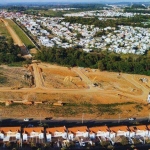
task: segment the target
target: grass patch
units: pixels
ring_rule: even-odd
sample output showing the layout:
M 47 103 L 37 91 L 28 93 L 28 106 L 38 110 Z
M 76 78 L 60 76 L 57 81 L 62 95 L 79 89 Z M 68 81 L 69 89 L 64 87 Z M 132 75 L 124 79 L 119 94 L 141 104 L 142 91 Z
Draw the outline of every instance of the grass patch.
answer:
M 110 115 L 114 115 L 122 112 L 120 108 L 117 107 L 119 106 L 128 105 L 137 104 L 134 102 L 128 102 L 120 103 L 104 104 L 94 104 L 86 102 L 82 102 L 80 103 L 67 103 L 62 107 L 54 107 L 53 105 L 49 105 L 50 114 L 51 113 L 53 113 L 55 117 L 56 116 L 63 116 L 61 117 L 65 116 L 69 117 L 78 115 L 83 113 L 90 114 L 94 114 L 95 112 L 99 115 L 103 115 L 105 114 Z
M 6 27 L 2 21 L 0 19 L 0 35 L 6 37 L 6 39 L 12 38 L 11 37 L 11 36 L 6 28 Z
M 7 77 L 1 76 L 0 77 L 0 84 L 4 84 L 7 83 Z
M 24 44 L 28 47 L 28 46 L 32 46 L 35 47 L 32 42 L 22 30 L 18 25 L 11 20 L 7 19 L 6 19 L 9 24 L 19 37 Z
M 10 67 L 22 67 L 24 63 L 25 62 L 14 62 L 10 64 L 7 65 Z

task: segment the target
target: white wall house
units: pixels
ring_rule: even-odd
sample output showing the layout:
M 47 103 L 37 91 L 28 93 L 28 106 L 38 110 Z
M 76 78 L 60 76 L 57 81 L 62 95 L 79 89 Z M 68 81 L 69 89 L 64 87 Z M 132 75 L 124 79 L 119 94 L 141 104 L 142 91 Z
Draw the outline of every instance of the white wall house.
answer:
M 97 136 L 98 137 L 109 137 L 109 130 L 107 126 L 99 126 L 97 127 L 93 127 L 89 128 L 89 135 L 91 139 L 93 139 Z
M 61 127 L 47 128 L 46 131 L 46 136 L 47 142 L 50 142 L 51 141 L 53 137 L 62 137 L 63 139 L 67 139 L 67 131 L 65 126 Z
M 131 133 L 130 137 L 137 136 L 142 136 L 143 137 L 148 136 L 149 132 L 147 127 L 145 126 L 147 125 L 139 125 L 137 126 L 130 126 L 129 128 Z
M 40 140 L 44 140 L 44 128 L 42 127 L 31 127 L 29 128 L 23 128 L 23 132 L 22 135 L 23 141 L 27 141 L 29 139 L 35 139 L 39 141 Z
M 76 127 L 68 128 L 68 136 L 69 140 L 72 140 L 77 137 L 85 137 L 85 138 L 89 136 L 88 128 L 85 126 L 79 126 L 81 127 Z
M 4 141 L 5 142 L 6 141 L 10 141 L 10 137 L 12 139 L 11 142 L 13 140 L 14 141 L 22 139 L 21 138 L 21 127 L 0 127 L 0 139 Z
M 130 133 L 128 127 L 126 126 L 118 126 L 114 127 L 111 127 L 109 128 L 110 132 L 110 138 L 115 138 L 117 136 L 124 136 L 128 137 Z

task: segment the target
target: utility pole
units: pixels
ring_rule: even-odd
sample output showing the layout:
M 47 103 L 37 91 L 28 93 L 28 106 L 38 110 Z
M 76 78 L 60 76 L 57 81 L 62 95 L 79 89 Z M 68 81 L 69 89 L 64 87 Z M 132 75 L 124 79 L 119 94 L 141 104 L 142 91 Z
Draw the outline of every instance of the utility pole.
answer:
M 148 123 L 150 120 L 150 114 L 149 112 Z
M 40 125 L 41 123 L 41 112 L 40 114 Z
M 120 115 L 119 113 L 118 119 L 118 123 L 120 123 Z
M 84 113 L 82 113 L 82 123 L 83 125 L 83 121 Z

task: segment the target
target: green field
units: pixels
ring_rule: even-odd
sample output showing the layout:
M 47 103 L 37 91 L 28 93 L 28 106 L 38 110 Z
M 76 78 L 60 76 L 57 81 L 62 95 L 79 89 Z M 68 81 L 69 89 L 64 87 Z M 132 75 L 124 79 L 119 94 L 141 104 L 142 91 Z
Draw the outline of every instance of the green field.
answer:
M 7 38 L 5 39 L 10 39 L 11 37 L 3 22 L 0 20 L 0 36 L 5 36 Z
M 54 11 L 50 9 L 48 10 L 40 10 L 28 9 L 30 10 L 26 10 L 25 13 L 28 14 L 35 15 L 39 15 L 40 13 L 41 16 L 50 17 L 63 17 L 64 14 L 72 13 L 84 11 L 82 9 L 72 10 L 64 11 L 66 10 L 59 11 L 61 10 L 57 11 Z
M 7 21 L 9 24 L 17 34 L 21 40 L 27 47 L 30 46 L 35 47 L 33 43 L 32 42 L 22 30 L 18 25 L 11 20 L 7 19 Z

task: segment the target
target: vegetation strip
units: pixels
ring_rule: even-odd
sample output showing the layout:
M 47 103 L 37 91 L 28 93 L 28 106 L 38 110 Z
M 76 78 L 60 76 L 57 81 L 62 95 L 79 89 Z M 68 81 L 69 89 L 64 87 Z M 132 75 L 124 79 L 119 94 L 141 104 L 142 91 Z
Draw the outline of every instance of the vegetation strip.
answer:
M 27 36 L 20 28 L 19 26 L 15 24 L 12 20 L 7 19 L 7 21 L 9 24 L 13 29 L 14 30 L 21 40 L 27 47 L 31 45 L 34 47 L 33 43 L 31 41 Z

